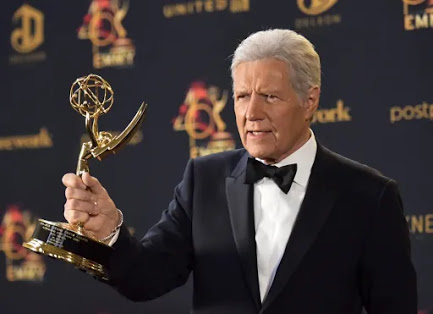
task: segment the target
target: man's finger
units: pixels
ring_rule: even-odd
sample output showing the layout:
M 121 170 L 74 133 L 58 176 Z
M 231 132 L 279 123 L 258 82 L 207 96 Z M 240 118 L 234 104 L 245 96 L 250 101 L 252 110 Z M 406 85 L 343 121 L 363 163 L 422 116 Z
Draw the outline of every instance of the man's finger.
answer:
M 102 224 L 101 226 L 103 220 L 99 219 L 90 219 L 84 224 L 84 228 L 89 231 L 96 232 L 94 231 L 98 231 L 102 228 Z
M 67 187 L 70 187 L 78 189 L 85 190 L 87 189 L 87 186 L 85 185 L 80 177 L 72 173 L 67 173 L 69 174 L 65 174 L 62 179 L 63 184 Z
M 65 206 L 64 216 L 66 220 L 67 220 L 69 224 L 74 225 L 81 223 L 84 225 L 88 221 L 90 217 L 88 213 L 74 210 L 67 210 Z
M 93 193 L 101 195 L 102 194 L 106 194 L 106 190 L 105 189 L 101 184 L 97 178 L 90 176 L 90 174 L 89 173 L 85 173 L 82 175 L 82 179 L 85 185 L 90 188 Z
M 82 212 L 93 215 L 96 215 L 100 213 L 100 210 L 96 203 L 88 202 L 75 199 L 68 199 L 65 204 L 65 210 L 68 210 Z
M 94 203 L 97 201 L 97 197 L 91 191 L 87 190 L 78 189 L 70 187 L 65 188 L 65 195 L 67 199 L 76 199 L 89 202 Z

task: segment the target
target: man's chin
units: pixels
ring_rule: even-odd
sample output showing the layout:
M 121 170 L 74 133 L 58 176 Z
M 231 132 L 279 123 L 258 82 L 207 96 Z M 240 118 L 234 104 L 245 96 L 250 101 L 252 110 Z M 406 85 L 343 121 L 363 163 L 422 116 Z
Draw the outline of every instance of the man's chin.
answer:
M 260 159 L 266 162 L 267 163 L 272 163 L 276 160 L 275 159 L 270 151 L 270 149 L 260 148 L 261 149 L 255 148 L 257 147 L 251 148 L 247 147 L 246 149 L 250 155 L 254 158 Z

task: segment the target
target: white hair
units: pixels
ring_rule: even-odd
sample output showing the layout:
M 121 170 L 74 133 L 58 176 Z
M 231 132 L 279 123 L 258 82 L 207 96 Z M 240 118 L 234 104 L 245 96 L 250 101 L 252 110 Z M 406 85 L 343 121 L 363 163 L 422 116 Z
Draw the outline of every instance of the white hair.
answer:
M 321 70 L 320 59 L 311 42 L 301 35 L 291 30 L 285 29 L 269 29 L 271 30 L 260 31 L 252 34 L 241 42 L 234 53 L 231 66 L 231 71 L 232 79 L 234 70 L 240 63 L 260 60 L 268 58 L 272 58 L 283 61 L 288 65 L 289 75 L 292 86 L 297 94 L 301 99 L 305 100 L 309 89 L 314 86 L 320 87 L 321 83 Z

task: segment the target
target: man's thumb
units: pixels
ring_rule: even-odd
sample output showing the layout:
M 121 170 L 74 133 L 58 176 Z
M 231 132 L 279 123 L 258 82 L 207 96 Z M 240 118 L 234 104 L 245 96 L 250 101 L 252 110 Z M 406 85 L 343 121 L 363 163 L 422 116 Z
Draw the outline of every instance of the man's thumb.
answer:
M 96 194 L 100 194 L 104 192 L 104 189 L 101 184 L 97 178 L 91 176 L 89 173 L 85 172 L 82 176 L 82 180 L 85 185 L 94 193 Z

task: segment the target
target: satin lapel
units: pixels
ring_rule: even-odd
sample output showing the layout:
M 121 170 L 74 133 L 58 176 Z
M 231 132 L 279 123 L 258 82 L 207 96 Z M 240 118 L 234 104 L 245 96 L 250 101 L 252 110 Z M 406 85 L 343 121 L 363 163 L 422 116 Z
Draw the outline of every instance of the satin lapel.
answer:
M 255 237 L 253 199 L 253 185 L 245 184 L 245 171 L 248 154 L 246 153 L 233 171 L 230 177 L 226 177 L 226 188 L 227 198 L 233 234 L 247 286 L 248 286 L 257 309 L 261 307 L 260 300 L 257 269 L 256 244 Z
M 286 285 L 292 274 L 293 274 L 308 250 L 312 245 L 325 222 L 333 206 L 336 194 L 328 172 L 332 166 L 332 161 L 328 152 L 322 147 L 319 144 L 317 154 L 312 170 L 304 199 L 287 245 L 270 290 L 263 304 L 262 310 L 265 310 L 279 294 Z

